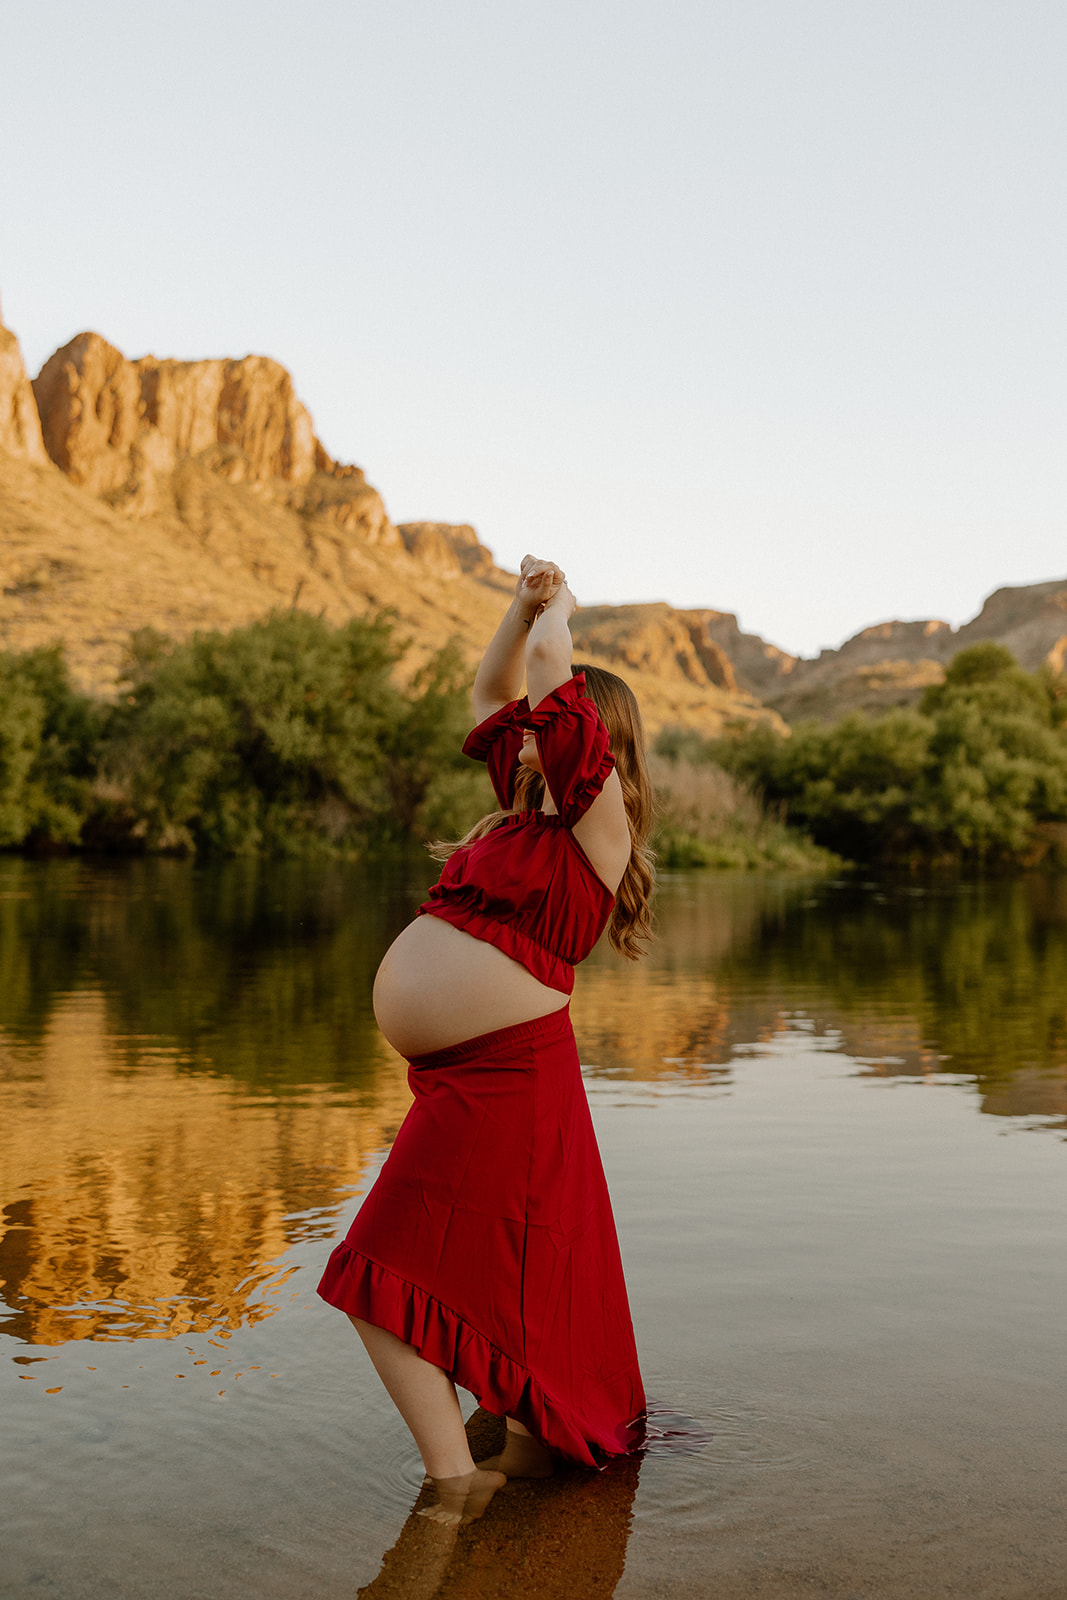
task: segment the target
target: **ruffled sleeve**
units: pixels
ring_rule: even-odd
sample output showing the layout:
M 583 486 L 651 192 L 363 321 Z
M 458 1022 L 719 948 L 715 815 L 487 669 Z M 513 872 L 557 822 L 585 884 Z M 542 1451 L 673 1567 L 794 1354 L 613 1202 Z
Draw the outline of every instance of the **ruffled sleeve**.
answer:
M 494 791 L 503 810 L 510 810 L 513 804 L 519 754 L 523 739 L 523 718 L 529 715 L 528 701 L 524 698 L 505 705 L 476 727 L 468 736 L 463 746 L 463 753 L 472 758 L 486 763 Z
M 586 694 L 584 672 L 554 689 L 532 711 L 525 697 L 501 708 L 471 731 L 463 746 L 464 754 L 486 763 L 495 793 L 503 809 L 510 810 L 513 806 L 519 754 L 525 728 L 535 731 L 541 764 L 550 793 L 564 825 L 572 827 L 598 796 L 615 763 L 609 749 L 608 735 L 594 702 Z
M 595 703 L 586 693 L 584 673 L 579 673 L 551 692 L 534 708 L 521 710 L 520 741 L 522 727 L 530 728 L 535 732 L 541 764 L 552 799 L 565 826 L 572 827 L 598 797 L 615 764 L 609 748 L 608 734 Z

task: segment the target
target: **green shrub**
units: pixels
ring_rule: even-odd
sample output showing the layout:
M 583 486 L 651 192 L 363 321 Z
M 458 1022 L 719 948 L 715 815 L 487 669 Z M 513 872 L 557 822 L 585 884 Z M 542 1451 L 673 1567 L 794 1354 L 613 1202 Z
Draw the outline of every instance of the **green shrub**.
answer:
M 213 854 L 352 855 L 401 838 L 422 837 L 442 821 L 461 823 L 474 808 L 473 787 L 452 776 L 469 765 L 459 750 L 469 719 L 466 679 L 455 651 L 444 650 L 420 672 L 409 695 L 397 688 L 391 673 L 402 652 L 386 619 L 352 620 L 338 629 L 303 612 L 280 613 L 229 633 L 201 633 L 179 644 L 145 632 L 132 640 L 123 697 L 112 718 L 97 820 L 98 837 L 155 850 Z
M 1002 645 L 982 644 L 960 653 L 950 665 L 944 682 L 927 690 L 918 709 L 893 710 L 877 718 L 854 713 L 835 725 L 798 724 L 786 740 L 764 729 L 719 743 L 710 751 L 725 767 L 786 808 L 789 819 L 809 828 L 815 841 L 858 861 L 944 860 L 967 864 L 1021 864 L 1029 858 L 1038 823 L 1067 819 L 1067 705 L 1061 681 L 1048 673 L 1026 674 Z
M 97 762 L 101 729 L 99 713 L 91 700 L 73 688 L 61 649 L 53 646 L 20 653 L 0 652 L 0 846 L 69 844 L 77 842 L 90 800 L 90 793 Z

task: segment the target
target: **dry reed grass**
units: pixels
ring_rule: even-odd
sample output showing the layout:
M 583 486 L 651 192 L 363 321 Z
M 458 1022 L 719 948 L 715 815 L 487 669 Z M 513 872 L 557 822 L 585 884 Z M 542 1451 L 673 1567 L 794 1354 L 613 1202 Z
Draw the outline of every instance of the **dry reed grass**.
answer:
M 839 858 L 788 827 L 780 810 L 767 807 L 752 788 L 711 761 L 695 762 L 682 755 L 672 759 L 652 753 L 649 764 L 657 801 L 657 824 L 654 842 L 661 865 L 668 867 L 699 866 L 745 868 L 772 867 L 787 870 L 830 870 L 840 864 Z

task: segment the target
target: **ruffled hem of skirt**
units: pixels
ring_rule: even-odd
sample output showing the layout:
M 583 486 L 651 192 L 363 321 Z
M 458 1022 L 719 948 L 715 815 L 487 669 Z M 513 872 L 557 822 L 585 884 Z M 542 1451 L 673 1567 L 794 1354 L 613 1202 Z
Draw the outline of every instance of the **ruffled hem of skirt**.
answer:
M 319 1296 L 338 1309 L 396 1335 L 428 1361 L 446 1371 L 455 1383 L 471 1393 L 486 1412 L 514 1417 L 551 1450 L 572 1461 L 595 1468 L 640 1448 L 644 1433 L 642 1417 L 619 1426 L 615 1438 L 591 1438 L 573 1411 L 544 1391 L 530 1371 L 514 1361 L 433 1296 L 342 1242 L 332 1253 L 318 1287 Z

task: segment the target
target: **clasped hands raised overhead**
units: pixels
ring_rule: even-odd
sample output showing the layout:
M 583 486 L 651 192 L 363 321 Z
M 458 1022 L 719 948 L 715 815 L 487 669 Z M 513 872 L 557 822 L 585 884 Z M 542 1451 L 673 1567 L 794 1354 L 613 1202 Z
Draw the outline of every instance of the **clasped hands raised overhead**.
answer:
M 560 605 L 568 619 L 578 606 L 575 597 L 567 586 L 565 573 L 556 563 L 527 554 L 523 557 L 515 593 L 524 620 L 528 627 L 549 604 Z

